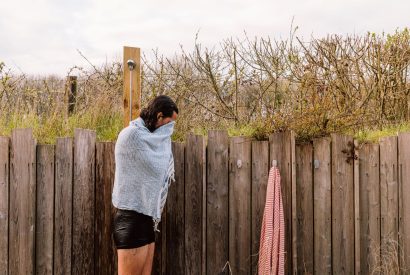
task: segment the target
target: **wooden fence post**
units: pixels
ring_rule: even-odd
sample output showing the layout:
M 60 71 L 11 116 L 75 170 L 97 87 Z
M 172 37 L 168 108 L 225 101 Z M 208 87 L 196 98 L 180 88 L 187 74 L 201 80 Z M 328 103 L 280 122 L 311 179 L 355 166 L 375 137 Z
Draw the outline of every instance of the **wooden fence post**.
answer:
M 66 80 L 65 103 L 66 102 L 67 103 L 67 107 L 66 118 L 71 114 L 73 113 L 75 104 L 76 103 L 77 89 L 77 76 L 68 76 Z
M 355 215 L 354 208 L 354 176 L 353 172 L 354 162 L 354 142 L 353 137 L 340 134 L 331 133 L 332 145 L 332 188 L 332 260 L 333 274 L 353 274 L 355 266 L 354 258 L 355 248 L 355 226 L 354 219 Z
M 94 274 L 95 267 L 94 262 L 95 250 L 94 252 L 95 240 L 94 236 L 95 224 L 94 220 L 95 214 L 95 159 L 96 137 L 96 132 L 92 130 L 76 128 L 74 130 L 74 154 L 73 187 L 72 228 L 72 274 Z
M 141 104 L 141 71 L 140 52 L 140 48 L 130 47 L 124 46 L 123 51 L 123 95 L 124 117 L 124 127 L 128 126 L 130 121 L 138 117 L 140 112 Z M 128 61 L 132 60 L 134 63 L 134 65 L 129 66 Z
M 9 256 L 8 246 L 9 230 L 8 231 L 9 223 L 9 170 L 10 164 L 9 160 L 10 142 L 10 138 L 6 136 L 0 136 L 0 167 L 3 167 L 0 170 L 0 256 L 0 274 L 8 274 Z
M 406 274 L 410 267 L 410 213 L 408 210 L 410 207 L 410 132 L 405 132 L 398 135 L 399 163 L 399 241 L 400 255 L 399 259 L 400 263 L 400 274 Z
M 35 225 L 36 197 L 36 149 L 37 141 L 33 136 L 33 131 L 30 127 L 25 129 L 17 128 L 12 131 L 11 140 L 10 159 L 9 220 L 9 274 L 35 274 L 35 260 L 33 256 L 35 255 L 35 235 L 36 229 Z

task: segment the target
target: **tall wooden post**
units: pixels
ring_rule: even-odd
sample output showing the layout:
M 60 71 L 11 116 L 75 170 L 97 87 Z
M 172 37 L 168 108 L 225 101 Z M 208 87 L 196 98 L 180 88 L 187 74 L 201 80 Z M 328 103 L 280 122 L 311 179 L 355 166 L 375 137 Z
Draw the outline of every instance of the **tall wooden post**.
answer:
M 66 110 L 66 117 L 67 119 L 69 115 L 73 113 L 75 104 L 76 103 L 77 89 L 77 76 L 68 76 L 66 80 L 65 99 L 67 109 Z
M 130 120 L 137 118 L 139 115 L 141 107 L 141 71 L 140 52 L 140 48 L 130 47 L 124 46 L 123 51 L 123 95 L 124 117 L 124 127 L 128 127 Z M 135 65 L 131 71 L 128 63 L 131 59 Z

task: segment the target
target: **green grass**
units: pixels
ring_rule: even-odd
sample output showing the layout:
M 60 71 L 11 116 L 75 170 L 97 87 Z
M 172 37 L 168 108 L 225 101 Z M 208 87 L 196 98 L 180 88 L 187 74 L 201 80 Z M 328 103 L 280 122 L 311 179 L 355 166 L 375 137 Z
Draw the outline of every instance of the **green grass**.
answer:
M 6 136 L 10 136 L 13 129 L 18 128 L 32 128 L 34 136 L 39 144 L 55 144 L 57 137 L 73 137 L 74 132 L 74 128 L 81 128 L 95 130 L 97 135 L 97 141 L 114 141 L 123 127 L 123 117 L 122 113 L 115 113 L 95 111 L 91 111 L 83 115 L 76 114 L 71 116 L 66 120 L 61 114 L 55 114 L 48 117 L 40 117 L 33 114 L 13 114 L 8 117 L 0 116 L 0 135 Z M 390 125 L 381 130 L 372 130 L 372 129 L 356 131 L 351 130 L 345 134 L 351 135 L 361 143 L 366 142 L 376 142 L 383 137 L 396 135 L 400 132 L 410 132 L 410 122 L 397 125 Z M 253 137 L 259 140 L 267 139 L 270 130 L 266 129 L 266 125 L 255 123 L 251 124 L 236 126 L 232 125 L 225 128 L 230 136 L 242 136 Z M 191 130 L 194 134 L 207 136 L 208 128 L 200 126 Z M 185 140 L 186 132 L 176 131 L 171 139 L 181 141 Z
M 57 137 L 74 137 L 74 128 L 78 128 L 91 129 L 96 131 L 97 141 L 114 141 L 123 126 L 123 118 L 122 113 L 107 113 L 101 112 L 96 114 L 89 113 L 82 115 L 73 115 L 66 119 L 62 116 L 56 114 L 46 118 L 42 118 L 33 114 L 22 115 L 14 114 L 7 118 L 5 117 L 0 117 L 0 135 L 10 136 L 13 129 L 18 128 L 32 128 L 34 136 L 39 144 L 55 144 Z
M 380 130 L 371 130 L 357 131 L 351 135 L 355 136 L 353 137 L 356 139 L 360 142 L 378 142 L 380 138 L 391 136 L 394 136 L 401 132 L 409 132 L 410 130 L 410 122 L 406 122 L 408 123 L 404 123 L 396 125 L 389 125 L 384 128 Z

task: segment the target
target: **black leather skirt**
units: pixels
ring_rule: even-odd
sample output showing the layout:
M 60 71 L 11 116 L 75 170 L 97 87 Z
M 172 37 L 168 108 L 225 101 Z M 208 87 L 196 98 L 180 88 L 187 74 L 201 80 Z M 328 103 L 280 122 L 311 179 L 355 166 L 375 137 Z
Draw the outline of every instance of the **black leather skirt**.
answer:
M 131 210 L 118 209 L 116 208 L 114 217 L 113 226 L 113 232 L 114 242 L 117 249 L 124 249 L 135 248 L 140 247 L 146 245 L 155 241 L 154 222 L 150 216 Z

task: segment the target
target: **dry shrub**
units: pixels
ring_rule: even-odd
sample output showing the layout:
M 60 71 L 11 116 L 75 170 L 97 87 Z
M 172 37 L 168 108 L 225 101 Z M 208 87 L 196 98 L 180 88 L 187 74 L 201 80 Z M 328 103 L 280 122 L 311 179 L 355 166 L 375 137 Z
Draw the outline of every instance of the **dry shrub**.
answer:
M 297 35 L 297 28 L 292 28 L 289 38 L 280 40 L 245 36 L 239 39 L 226 39 L 213 48 L 204 48 L 196 38 L 194 50 L 187 52 L 183 48 L 172 57 L 166 57 L 155 51 L 149 57 L 142 55 L 142 107 L 156 95 L 167 94 L 174 98 L 181 110 L 174 139 L 183 139 L 188 132 L 206 133 L 207 129 L 229 129 L 233 133 L 244 133 L 263 140 L 273 131 L 290 129 L 295 131 L 299 139 L 307 139 L 335 132 L 342 132 L 376 128 L 380 129 L 388 125 L 398 124 L 410 121 L 410 32 L 406 29 L 390 34 L 372 34 L 339 36 L 334 34 L 323 38 L 312 38 L 306 42 Z M 6 118 L 12 113 L 33 113 L 45 120 L 54 114 L 63 115 L 68 106 L 64 99 L 65 79 L 54 76 L 36 77 L 12 73 L 3 63 L 0 67 L 0 102 L 1 116 Z M 119 118 L 122 111 L 122 62 L 116 61 L 96 66 L 89 61 L 90 67 L 86 69 L 77 67 L 71 68 L 67 74 L 78 76 L 78 92 L 74 113 L 78 116 L 89 114 L 98 117 L 109 112 Z

